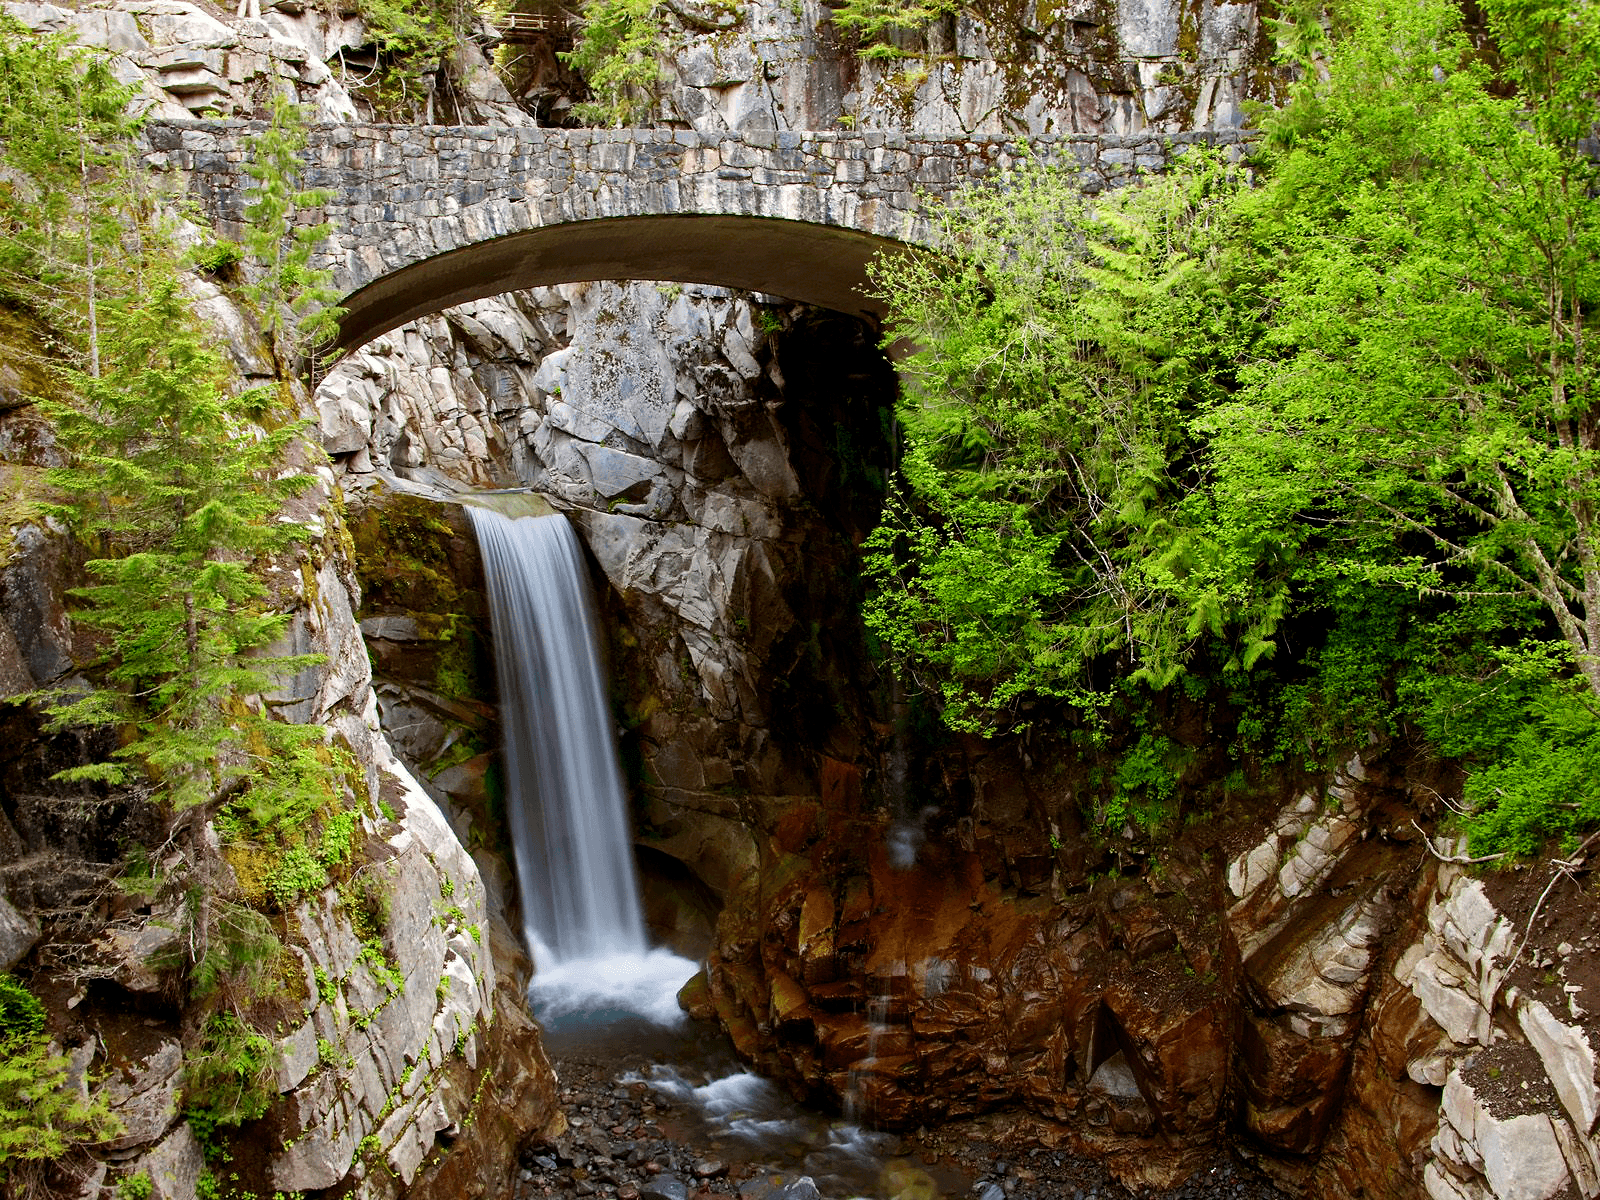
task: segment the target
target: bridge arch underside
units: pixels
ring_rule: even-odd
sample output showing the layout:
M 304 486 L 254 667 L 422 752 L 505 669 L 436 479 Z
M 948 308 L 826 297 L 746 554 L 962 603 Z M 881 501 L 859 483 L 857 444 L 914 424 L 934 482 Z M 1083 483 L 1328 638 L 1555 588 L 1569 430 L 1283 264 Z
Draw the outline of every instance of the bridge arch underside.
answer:
M 717 215 L 657 215 L 571 221 L 501 236 L 429 257 L 386 274 L 347 296 L 336 349 L 343 353 L 403 324 L 453 305 L 532 287 L 601 280 L 642 280 L 713 285 L 762 292 L 873 320 L 883 316 L 883 304 L 868 294 L 867 265 L 878 253 L 912 249 L 905 242 L 840 227 L 779 218 Z

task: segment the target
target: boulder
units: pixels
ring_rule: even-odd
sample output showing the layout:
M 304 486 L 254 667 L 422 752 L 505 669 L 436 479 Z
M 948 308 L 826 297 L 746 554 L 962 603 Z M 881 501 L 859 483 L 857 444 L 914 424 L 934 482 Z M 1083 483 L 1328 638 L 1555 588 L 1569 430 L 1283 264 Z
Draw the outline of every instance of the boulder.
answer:
M 151 1200 L 196 1200 L 198 1181 L 207 1168 L 200 1143 L 188 1124 L 180 1125 L 162 1141 L 138 1160 L 132 1174 L 146 1174 L 152 1183 Z
M 1570 1176 L 1550 1115 L 1543 1112 L 1523 1112 L 1502 1116 L 1480 1099 L 1458 1068 L 1450 1074 L 1443 1093 L 1442 1114 L 1458 1140 L 1453 1143 L 1437 1138 L 1436 1147 L 1460 1166 L 1480 1170 L 1496 1200 L 1550 1200 L 1567 1186 Z
M 35 687 L 55 681 L 72 669 L 71 630 L 65 606 L 67 591 L 77 583 L 74 553 L 56 531 L 30 522 L 14 529 L 11 534 L 11 552 L 0 571 L 0 629 L 7 631 L 9 644 L 14 646 Z M 18 677 L 14 667 L 8 674 Z
M 164 990 L 167 980 L 165 973 L 181 960 L 180 932 L 186 921 L 177 907 L 157 911 L 131 925 L 112 927 L 101 934 L 94 944 L 97 952 L 115 981 L 130 992 L 150 996 L 158 995 Z
M 105 1085 L 112 1112 L 122 1123 L 123 1131 L 106 1146 L 109 1150 L 120 1151 L 152 1143 L 166 1133 L 176 1119 L 181 1066 L 183 1058 L 181 1045 L 174 1039 L 160 1038 L 157 1046 L 140 1061 L 129 1064 L 113 1074 Z
M 4 894 L 0 892 L 0 971 L 8 971 L 24 958 L 37 943 L 41 935 L 41 929 L 37 922 L 19 912 Z
M 1586 1134 L 1594 1129 L 1600 1113 L 1600 1091 L 1596 1085 L 1596 1057 L 1585 1029 L 1558 1020 L 1543 1003 L 1535 1000 L 1519 1004 L 1517 1010 L 1519 1026 L 1530 1044 L 1537 1053 L 1547 1075 L 1560 1098 L 1564 1109 L 1577 1130 Z

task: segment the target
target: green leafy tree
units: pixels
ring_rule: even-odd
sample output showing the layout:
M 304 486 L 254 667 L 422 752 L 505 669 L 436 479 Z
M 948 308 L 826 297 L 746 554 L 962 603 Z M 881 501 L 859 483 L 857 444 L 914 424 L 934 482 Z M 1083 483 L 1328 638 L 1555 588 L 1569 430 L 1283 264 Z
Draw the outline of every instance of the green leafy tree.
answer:
M 1186 407 L 1210 388 L 1232 338 L 1224 306 L 1214 306 L 1202 248 L 1214 216 L 1217 168 L 1196 163 L 1191 171 L 1090 205 L 1069 176 L 1031 166 L 962 199 L 944 214 L 935 255 L 896 258 L 877 265 L 874 284 L 892 305 L 888 335 L 920 347 L 902 363 L 903 483 L 868 545 L 867 574 L 876 584 L 866 621 L 909 671 L 942 696 L 946 720 L 960 728 L 986 732 L 1014 727 L 1018 700 L 1047 695 L 1092 704 L 1107 685 L 1104 663 L 1115 661 L 1122 677 L 1159 688 L 1173 680 L 1213 620 L 1169 586 L 1197 550 L 1182 505 L 1195 484 L 1187 466 Z M 1242 653 L 1262 654 L 1259 638 Z
M 574 108 L 581 120 L 619 127 L 644 123 L 652 117 L 659 102 L 661 82 L 661 60 L 666 34 L 664 7 L 656 0 L 588 0 L 582 9 L 583 23 L 572 50 L 561 52 L 562 61 L 583 74 L 592 96 Z
M 1592 372 L 1583 347 L 1585 312 L 1600 291 L 1600 214 L 1586 194 L 1596 176 L 1571 137 L 1549 138 L 1526 89 L 1510 100 L 1491 93 L 1485 72 L 1472 66 L 1453 11 L 1442 3 L 1389 12 L 1371 6 L 1350 40 L 1335 51 L 1332 77 L 1321 102 L 1326 126 L 1276 163 L 1267 189 L 1239 200 L 1240 270 L 1266 274 L 1271 317 L 1240 394 L 1210 418 L 1218 493 L 1237 529 L 1270 528 L 1277 541 L 1314 548 L 1320 568 L 1424 590 L 1511 591 L 1544 606 L 1592 687 L 1600 693 L 1600 577 L 1594 511 L 1597 494 Z M 1398 539 L 1416 553 L 1387 552 Z
M 1269 118 L 1252 185 L 1198 170 L 1092 203 L 1025 185 L 959 203 L 943 247 L 952 265 L 903 261 L 881 274 L 894 334 L 922 346 L 907 372 L 904 491 L 874 538 L 872 623 L 960 727 L 1003 728 L 1016 698 L 1083 695 L 1096 679 L 1222 694 L 1257 745 L 1344 746 L 1410 722 L 1475 772 L 1466 791 L 1479 844 L 1519 848 L 1600 821 L 1600 591 L 1600 419 L 1587 325 L 1600 299 L 1600 180 L 1583 143 L 1600 108 L 1600 5 L 1485 0 L 1491 52 L 1471 44 L 1454 4 L 1354 0 L 1328 44 L 1302 20 L 1292 52 L 1305 68 L 1287 110 Z
M 381 115 L 390 120 L 434 122 L 435 87 L 440 78 L 448 82 L 456 68 L 456 59 L 473 15 L 473 6 L 457 0 L 360 0 L 360 13 L 381 57 L 376 89 L 365 89 Z
M 1357 6 L 1351 35 L 1333 48 L 1328 79 L 1310 100 L 1316 110 L 1289 149 L 1271 160 L 1268 185 L 1236 202 L 1235 271 L 1260 285 L 1268 317 L 1238 394 L 1207 418 L 1221 538 L 1257 587 L 1289 587 L 1302 599 L 1340 588 L 1401 590 L 1417 597 L 1417 615 L 1442 606 L 1493 610 L 1501 619 L 1485 646 L 1455 648 L 1456 664 L 1488 677 L 1511 669 L 1487 650 L 1550 638 L 1556 652 L 1537 655 L 1545 683 L 1525 696 L 1528 729 L 1543 729 L 1544 767 L 1526 738 L 1515 752 L 1522 776 L 1575 779 L 1594 752 L 1600 683 L 1600 425 L 1586 322 L 1600 300 L 1600 211 L 1595 164 L 1580 147 L 1600 97 L 1600 8 L 1492 2 L 1483 6 L 1506 65 L 1497 79 L 1475 59 L 1451 5 Z M 1456 708 L 1436 674 L 1405 689 L 1422 721 L 1436 731 Z M 1546 829 L 1600 812 L 1592 784 L 1555 805 L 1513 801 L 1509 807 L 1542 811 Z M 1477 827 L 1491 842 L 1504 843 L 1505 830 L 1486 815 Z M 1481 757 L 1513 752 L 1486 732 Z M 1468 788 L 1485 815 L 1496 789 Z

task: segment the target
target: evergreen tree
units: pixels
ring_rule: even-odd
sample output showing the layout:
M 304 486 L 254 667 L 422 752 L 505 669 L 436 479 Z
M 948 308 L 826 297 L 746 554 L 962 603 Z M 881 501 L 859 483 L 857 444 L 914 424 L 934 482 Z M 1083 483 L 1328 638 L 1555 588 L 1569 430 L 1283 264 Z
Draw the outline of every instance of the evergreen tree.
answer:
M 340 295 L 331 285 L 331 271 L 311 267 L 317 246 L 328 237 L 328 225 L 306 225 L 296 221 L 299 210 L 325 204 L 331 196 L 326 190 L 300 187 L 301 157 L 306 140 L 306 110 L 279 91 L 273 94 L 270 123 L 253 141 L 245 169 L 253 181 L 244 211 L 246 226 L 245 244 L 255 268 L 244 291 L 256 306 L 280 367 L 291 370 L 300 355 L 334 338 L 342 310 L 332 305 Z
M 667 28 L 662 5 L 656 0 L 587 0 L 583 7 L 583 24 L 572 50 L 559 53 L 563 63 L 583 73 L 592 96 L 574 109 L 580 119 L 619 127 L 646 122 L 658 107 L 661 84 L 661 56 Z
M 0 19 L 0 298 L 35 312 L 59 331 L 93 371 L 98 351 L 96 308 L 101 294 L 116 289 L 125 266 L 120 241 L 133 230 L 128 219 L 139 199 L 131 165 L 133 125 L 124 111 L 132 89 L 116 81 L 104 56 L 72 45 L 57 37 L 38 37 L 7 16 Z
M 349 862 L 358 813 L 348 806 L 349 759 L 322 728 L 277 721 L 265 700 L 285 675 L 319 662 L 319 656 L 269 653 L 288 628 L 291 597 L 269 588 L 266 567 L 297 558 L 308 531 L 283 518 L 283 505 L 314 482 L 292 464 L 304 453 L 303 425 L 282 409 L 294 393 L 283 381 L 244 393 L 198 323 L 164 229 L 145 204 L 131 169 L 133 129 L 102 56 L 0 23 L 0 304 L 29 309 L 54 339 L 40 351 L 54 385 L 38 406 L 52 418 L 69 464 L 46 473 L 52 494 L 38 506 L 63 522 L 91 553 L 73 619 L 92 634 L 95 656 L 68 686 L 40 697 L 53 728 L 107 728 L 116 747 L 106 759 L 60 772 L 62 781 L 113 790 L 165 812 L 173 840 L 187 832 L 183 865 L 150 886 L 183 903 L 182 959 L 159 965 L 186 968 L 197 1042 L 184 1077 L 191 1118 L 207 1129 L 255 1118 L 270 1101 L 271 1041 L 248 1026 L 250 1005 L 275 988 L 282 947 L 265 911 L 291 904 Z M 262 265 L 252 289 L 281 362 L 328 329 L 325 281 L 308 267 L 319 231 L 297 226 L 296 210 L 319 197 L 296 185 L 302 116 L 281 100 L 254 164 L 251 246 Z M 83 1105 L 58 1086 L 66 1066 L 35 1035 L 11 1037 L 0 1027 L 0 1174 L 110 1133 L 103 1103 Z M 225 842 L 250 839 L 277 862 L 263 886 L 238 888 L 219 870 L 206 832 L 212 817 Z M 0 985 L 0 1026 L 9 993 Z
M 207 346 L 172 274 L 141 297 L 119 297 L 105 306 L 105 368 L 99 376 L 80 368 L 63 372 L 78 403 L 51 406 L 63 444 L 74 450 L 74 465 L 50 471 L 50 483 L 71 500 L 54 510 L 103 552 L 87 564 L 93 583 L 79 590 L 78 620 L 103 632 L 104 689 L 57 705 L 53 715 L 59 724 L 113 724 L 134 726 L 140 735 L 118 750 L 115 762 L 77 769 L 74 776 L 121 783 L 130 779 L 129 761 L 152 767 L 171 805 L 178 812 L 205 801 L 240 775 L 249 759 L 230 763 L 224 748 L 240 749 L 251 713 L 227 710 L 226 701 L 270 690 L 274 676 L 306 665 L 306 659 L 257 657 L 254 652 L 281 636 L 289 618 L 261 607 L 267 591 L 251 567 L 252 557 L 282 552 L 304 537 L 304 529 L 275 519 L 284 500 L 313 482 L 308 474 L 281 474 L 281 466 L 301 427 L 287 422 L 268 434 L 242 419 L 226 392 L 226 376 L 219 356 Z
M 108 1093 L 100 1089 L 85 1098 L 72 1084 L 70 1058 L 51 1050 L 46 1030 L 43 1005 L 14 976 L 0 973 L 0 1186 L 13 1196 L 49 1195 L 39 1176 L 44 1165 L 78 1147 L 107 1141 L 122 1131 L 121 1122 L 111 1113 Z
M 98 376 L 80 368 L 64 372 L 77 403 L 51 406 L 63 444 L 73 451 L 73 465 L 50 471 L 50 481 L 66 499 L 54 510 L 101 553 L 86 565 L 92 582 L 77 592 L 81 605 L 74 618 L 103 635 L 94 691 L 55 697 L 49 709 L 55 727 L 110 726 L 122 732 L 112 759 L 64 771 L 62 779 L 140 787 L 177 817 L 190 811 L 194 963 L 204 975 L 214 904 L 202 834 L 205 819 L 220 801 L 239 807 L 255 828 L 293 830 L 337 797 L 338 778 L 320 727 L 286 725 L 272 717 L 261 699 L 282 675 L 320 660 L 315 656 L 272 656 L 261 653 L 287 628 L 288 614 L 274 609 L 253 562 L 289 550 L 306 532 L 277 518 L 284 500 L 309 486 L 313 477 L 281 470 L 301 427 L 291 421 L 268 433 L 242 417 L 218 355 L 207 347 L 174 277 L 167 273 L 146 296 L 117 298 L 105 305 L 104 368 Z

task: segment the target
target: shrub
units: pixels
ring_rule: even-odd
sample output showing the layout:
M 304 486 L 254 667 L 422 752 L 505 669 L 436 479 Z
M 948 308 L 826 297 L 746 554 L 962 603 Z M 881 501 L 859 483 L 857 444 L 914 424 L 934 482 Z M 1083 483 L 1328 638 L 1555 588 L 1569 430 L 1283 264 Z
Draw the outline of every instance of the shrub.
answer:
M 218 901 L 214 906 L 206 949 L 194 968 L 191 981 L 194 996 L 204 999 L 225 984 L 239 989 L 247 996 L 262 996 L 273 989 L 276 970 L 283 948 L 268 918 L 245 905 Z
M 207 1020 L 199 1046 L 188 1054 L 182 1072 L 184 1112 L 202 1143 L 211 1144 L 219 1128 L 237 1126 L 264 1116 L 275 1093 L 274 1078 L 274 1046 L 270 1040 L 244 1025 L 233 1013 L 215 1013 Z
M 0 974 L 0 1183 L 11 1183 L 17 1173 L 61 1157 L 74 1147 L 100 1143 L 121 1132 L 121 1122 L 110 1112 L 108 1094 L 102 1090 L 85 1090 L 71 1079 L 69 1058 L 52 1052 L 44 1032 L 45 1012 L 37 998 L 12 976 Z

